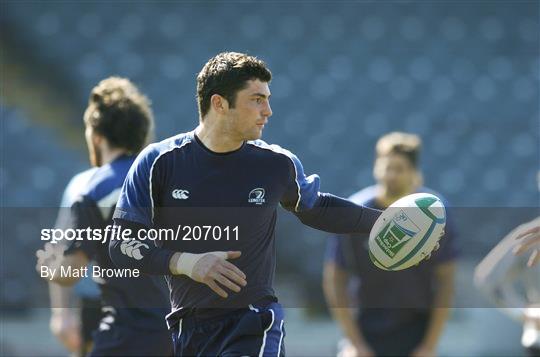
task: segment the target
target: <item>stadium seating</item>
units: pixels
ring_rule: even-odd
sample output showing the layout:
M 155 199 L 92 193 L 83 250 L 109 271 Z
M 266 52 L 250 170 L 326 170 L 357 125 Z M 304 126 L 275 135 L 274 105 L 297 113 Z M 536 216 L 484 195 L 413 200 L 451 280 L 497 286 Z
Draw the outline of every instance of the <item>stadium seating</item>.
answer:
M 393 130 L 404 130 L 420 134 L 424 140 L 422 163 L 427 185 L 443 193 L 453 205 L 461 207 L 535 207 L 539 202 L 537 182 L 538 152 L 539 85 L 538 15 L 525 4 L 491 7 L 483 2 L 472 2 L 460 7 L 451 2 L 434 2 L 421 7 L 414 3 L 343 2 L 338 6 L 323 2 L 241 2 L 232 4 L 219 2 L 190 3 L 160 2 L 87 2 L 79 3 L 37 2 L 7 2 L 3 7 L 4 28 L 38 61 L 53 63 L 73 84 L 83 109 L 90 88 L 103 77 L 114 74 L 131 77 L 152 100 L 156 116 L 158 139 L 192 128 L 197 120 L 195 97 L 195 75 L 207 58 L 222 50 L 246 51 L 266 59 L 273 72 L 273 115 L 265 133 L 265 139 L 290 149 L 301 158 L 307 173 L 318 173 L 322 178 L 322 189 L 345 196 L 373 182 L 371 172 L 374 144 L 380 135 Z M 3 106 L 2 113 L 6 153 L 1 170 L 1 183 L 5 193 L 4 206 L 55 206 L 70 176 L 86 166 L 86 154 L 65 149 L 61 137 L 39 123 L 39 118 L 25 118 L 22 110 Z M 320 253 L 324 240 L 311 241 L 314 231 L 300 227 L 287 217 L 281 224 L 279 235 L 299 235 L 302 239 L 288 239 L 284 257 L 307 248 Z M 495 229 L 492 236 L 476 235 L 477 252 L 483 251 L 499 237 L 503 229 Z M 317 280 L 318 269 L 312 262 L 304 265 Z M 298 260 L 308 259 L 309 254 L 300 254 L 295 262 L 298 269 Z

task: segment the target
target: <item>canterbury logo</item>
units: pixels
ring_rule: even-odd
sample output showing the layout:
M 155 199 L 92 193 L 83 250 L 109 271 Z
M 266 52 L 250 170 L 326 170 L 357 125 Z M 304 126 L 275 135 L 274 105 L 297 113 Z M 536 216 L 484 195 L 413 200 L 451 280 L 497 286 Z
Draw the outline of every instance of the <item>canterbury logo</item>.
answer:
M 176 189 L 172 191 L 172 196 L 175 200 L 176 199 L 184 200 L 189 198 L 189 191 L 187 190 L 180 189 Z
M 148 245 L 136 240 L 132 240 L 128 241 L 123 241 L 120 246 L 121 253 L 129 257 L 133 258 L 137 260 L 140 260 L 144 257 L 141 253 L 140 248 L 144 248 L 149 249 Z

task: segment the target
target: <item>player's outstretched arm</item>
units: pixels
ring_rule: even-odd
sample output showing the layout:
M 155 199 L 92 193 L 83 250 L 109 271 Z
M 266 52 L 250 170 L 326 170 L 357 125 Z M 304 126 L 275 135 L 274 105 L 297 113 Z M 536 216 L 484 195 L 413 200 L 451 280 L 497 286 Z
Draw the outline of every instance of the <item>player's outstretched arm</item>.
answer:
M 67 350 L 74 353 L 80 351 L 82 344 L 80 313 L 78 308 L 74 307 L 73 302 L 77 299 L 74 294 L 72 287 L 61 286 L 52 282 L 49 286 L 49 295 L 51 303 L 51 317 L 49 323 L 49 327 L 52 333 Z
M 142 272 L 149 274 L 166 275 L 185 275 L 197 282 L 202 283 L 208 286 L 219 295 L 225 299 L 228 295 L 222 286 L 238 293 L 241 288 L 247 284 L 245 274 L 228 260 L 237 258 L 242 254 L 238 251 L 224 252 L 211 252 L 199 254 L 176 252 L 157 246 L 150 242 L 133 238 L 129 240 L 111 240 L 109 244 L 109 253 L 113 262 L 120 268 L 138 269 Z M 138 231 L 146 229 L 144 225 L 121 219 L 115 219 L 116 226 L 120 227 L 120 231 L 130 229 L 132 237 L 139 237 Z
M 306 176 L 300 161 L 293 153 L 278 147 L 277 151 L 283 153 L 288 159 L 288 185 L 280 201 L 283 207 L 292 212 L 299 218 L 301 222 L 313 228 L 336 234 L 369 233 L 375 222 L 382 212 L 378 210 L 358 205 L 346 199 L 329 194 L 320 192 L 320 178 L 316 175 Z
M 519 242 L 513 251 L 514 254 L 519 255 L 523 254 L 528 251 L 531 253 L 528 260 L 527 264 L 530 268 L 540 262 L 540 221 L 538 218 L 535 224 L 531 227 L 524 228 L 520 227 L 518 229 L 517 235 L 515 239 Z
M 348 200 L 326 193 L 320 193 L 317 199 L 311 208 L 298 212 L 294 212 L 301 222 L 313 228 L 333 233 L 341 234 L 364 233 L 369 233 L 375 222 L 382 213 L 382 211 L 363 206 L 358 205 Z

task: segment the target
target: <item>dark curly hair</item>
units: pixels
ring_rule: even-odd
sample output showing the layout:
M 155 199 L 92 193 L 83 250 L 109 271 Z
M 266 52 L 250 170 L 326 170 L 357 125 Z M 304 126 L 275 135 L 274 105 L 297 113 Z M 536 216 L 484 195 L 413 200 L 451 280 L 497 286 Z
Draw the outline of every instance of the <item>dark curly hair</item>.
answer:
M 248 80 L 258 79 L 263 82 L 270 82 L 272 77 L 271 73 L 264 62 L 256 57 L 241 53 L 233 52 L 223 52 L 210 59 L 204 66 L 197 76 L 197 97 L 199 113 L 202 120 L 208 112 L 210 107 L 210 99 L 212 95 L 218 94 L 225 98 L 228 102 L 230 107 L 234 109 L 237 92 L 245 88 Z
M 127 79 L 118 77 L 110 77 L 101 81 L 91 92 L 88 105 L 84 118 L 85 124 L 91 126 L 95 132 L 105 137 L 111 147 L 126 149 L 130 154 L 135 154 L 142 150 L 148 143 L 153 129 L 153 115 L 148 98 L 142 94 L 134 84 Z

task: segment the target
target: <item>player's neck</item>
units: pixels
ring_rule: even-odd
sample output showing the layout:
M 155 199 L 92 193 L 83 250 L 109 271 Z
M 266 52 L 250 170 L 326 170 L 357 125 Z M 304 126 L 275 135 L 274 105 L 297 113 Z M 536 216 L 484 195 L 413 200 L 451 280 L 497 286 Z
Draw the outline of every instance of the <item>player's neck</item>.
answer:
M 126 151 L 123 149 L 109 149 L 107 150 L 102 150 L 101 155 L 101 159 L 102 163 L 100 164 L 104 165 L 108 164 L 112 162 L 121 156 L 126 154 Z
M 243 140 L 239 140 L 234 138 L 229 135 L 221 128 L 216 125 L 212 125 L 207 123 L 202 123 L 202 121 L 196 129 L 195 128 L 195 133 L 200 141 L 203 143 L 206 148 L 214 152 L 219 153 L 224 153 L 234 151 L 239 149 L 243 144 Z

